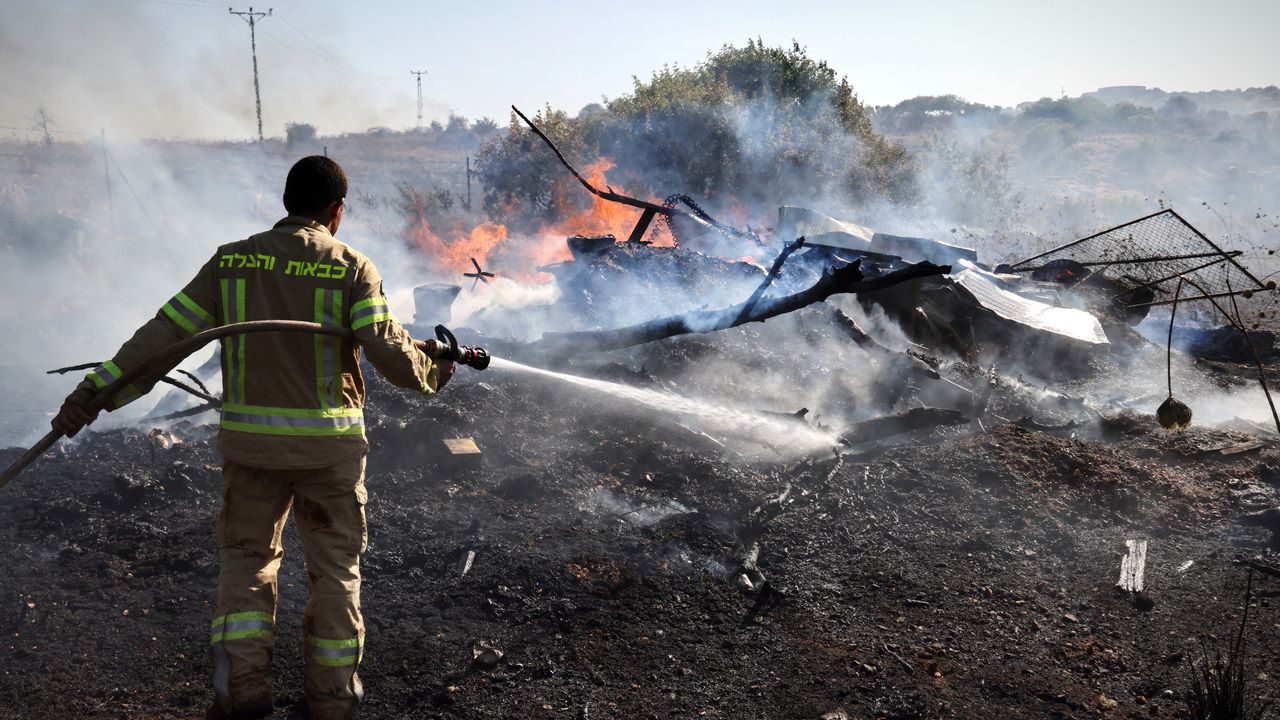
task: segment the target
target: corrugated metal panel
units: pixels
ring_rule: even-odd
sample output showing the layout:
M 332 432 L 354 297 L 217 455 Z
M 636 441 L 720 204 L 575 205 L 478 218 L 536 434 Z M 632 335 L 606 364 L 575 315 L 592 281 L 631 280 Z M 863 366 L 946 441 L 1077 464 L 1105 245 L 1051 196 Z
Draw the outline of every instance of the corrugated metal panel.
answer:
M 959 285 L 972 294 L 979 304 L 1002 318 L 1036 329 L 1057 334 L 1091 344 L 1110 344 L 1096 316 L 1081 310 L 1051 305 L 1017 295 L 1004 287 L 1005 281 L 995 274 L 985 271 L 963 259 L 958 261 L 963 270 L 949 276 Z

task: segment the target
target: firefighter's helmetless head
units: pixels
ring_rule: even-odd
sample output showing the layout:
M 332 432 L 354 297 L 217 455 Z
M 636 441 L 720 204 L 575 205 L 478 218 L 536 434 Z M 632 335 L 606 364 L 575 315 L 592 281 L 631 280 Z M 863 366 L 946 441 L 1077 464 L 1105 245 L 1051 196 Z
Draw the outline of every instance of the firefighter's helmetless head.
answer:
M 283 197 L 283 203 L 289 215 L 309 218 L 327 227 L 331 234 L 336 235 L 343 214 L 348 187 L 346 175 L 337 163 L 327 157 L 314 155 L 300 159 L 290 170 L 287 177 Z

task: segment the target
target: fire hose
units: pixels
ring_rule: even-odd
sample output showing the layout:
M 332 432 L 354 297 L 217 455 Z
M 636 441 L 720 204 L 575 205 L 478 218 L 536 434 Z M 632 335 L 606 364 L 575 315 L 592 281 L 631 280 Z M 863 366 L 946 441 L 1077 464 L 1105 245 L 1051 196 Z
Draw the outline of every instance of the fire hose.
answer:
M 353 338 L 353 331 L 347 328 L 302 321 L 276 320 L 264 320 L 228 324 L 200 332 L 170 345 L 122 374 L 95 394 L 84 407 L 91 417 L 101 411 L 115 394 L 139 378 L 165 372 L 210 341 L 236 335 L 270 332 L 292 332 L 328 335 L 348 339 Z M 483 348 L 458 345 L 452 333 L 441 324 L 435 327 L 437 340 L 416 341 L 419 348 L 431 358 L 437 360 L 449 360 L 480 370 L 488 367 L 491 355 Z M 0 489 L 54 445 L 64 434 L 52 429 L 0 475 Z

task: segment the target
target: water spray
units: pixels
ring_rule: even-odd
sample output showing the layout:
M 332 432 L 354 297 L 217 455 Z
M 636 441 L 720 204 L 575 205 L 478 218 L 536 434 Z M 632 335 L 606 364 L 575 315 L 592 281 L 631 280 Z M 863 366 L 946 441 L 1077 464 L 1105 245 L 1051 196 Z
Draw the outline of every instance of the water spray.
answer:
M 661 413 L 696 419 L 726 434 L 749 438 L 780 453 L 809 454 L 834 450 L 840 443 L 835 435 L 810 425 L 801 419 L 788 419 L 715 404 L 673 393 L 552 371 L 523 364 L 500 357 L 492 359 L 494 369 L 526 373 L 608 395 L 614 398 Z

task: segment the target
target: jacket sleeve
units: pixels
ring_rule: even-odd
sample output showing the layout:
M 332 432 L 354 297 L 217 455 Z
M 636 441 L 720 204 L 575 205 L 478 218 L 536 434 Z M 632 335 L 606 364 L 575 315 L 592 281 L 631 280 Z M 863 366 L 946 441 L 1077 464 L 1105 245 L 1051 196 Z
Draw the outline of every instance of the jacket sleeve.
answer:
M 112 358 L 93 369 L 66 399 L 83 407 L 100 390 L 159 351 L 180 340 L 218 325 L 214 272 L 216 257 L 209 261 L 192 280 L 157 312 L 156 316 L 140 327 Z M 148 376 L 137 379 L 118 392 L 105 407 L 108 411 L 117 409 L 149 392 L 164 374 L 171 370 L 171 366 Z
M 365 261 L 357 271 L 349 321 L 356 341 L 365 352 L 373 367 L 390 382 L 396 386 L 416 390 L 425 395 L 432 395 L 438 387 L 438 369 L 391 312 L 384 295 L 380 275 L 371 262 Z

